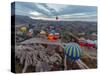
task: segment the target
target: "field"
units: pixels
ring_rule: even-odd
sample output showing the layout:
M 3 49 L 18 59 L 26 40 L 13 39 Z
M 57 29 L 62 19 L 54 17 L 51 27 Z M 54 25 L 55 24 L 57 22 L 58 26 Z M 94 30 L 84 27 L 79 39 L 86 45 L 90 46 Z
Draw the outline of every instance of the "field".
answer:
M 17 19 L 16 20 L 16 24 L 15 26 L 16 30 L 15 34 L 16 34 L 16 48 L 15 52 L 16 64 L 16 71 L 17 73 L 26 72 L 38 72 L 53 71 L 70 70 L 88 69 L 98 68 L 97 67 L 97 44 L 95 44 L 92 46 L 88 46 L 86 41 L 88 40 L 91 41 L 97 40 L 97 23 L 95 22 L 76 21 L 56 21 L 34 20 L 30 22 L 32 24 L 30 24 L 27 22 L 17 21 L 21 18 Z M 63 46 L 63 44 L 73 43 L 71 42 L 77 43 L 80 47 L 82 50 L 82 54 L 80 58 L 80 61 L 76 60 L 74 61 L 69 58 L 70 57 L 65 56 L 66 54 L 65 50 Z M 59 36 L 56 38 L 53 37 L 53 35 L 55 33 L 59 33 Z M 81 40 L 83 44 L 84 43 L 87 45 L 81 45 L 80 42 Z M 55 30 L 55 32 L 53 34 L 52 30 Z M 52 32 L 52 38 L 48 38 L 51 37 Z M 51 25 L 51 29 L 49 28 Z M 50 37 L 49 35 L 50 33 Z M 24 18 L 25 20 L 25 17 Z M 25 28 L 22 28 L 23 27 Z

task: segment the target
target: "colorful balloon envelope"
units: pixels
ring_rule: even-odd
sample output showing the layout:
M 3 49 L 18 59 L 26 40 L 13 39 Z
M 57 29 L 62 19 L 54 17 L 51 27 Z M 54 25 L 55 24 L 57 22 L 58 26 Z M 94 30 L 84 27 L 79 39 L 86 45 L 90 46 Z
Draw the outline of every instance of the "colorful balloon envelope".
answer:
M 76 43 L 69 43 L 65 45 L 65 53 L 69 59 L 73 60 L 77 60 L 80 59 L 80 58 L 82 54 L 82 50 L 78 44 Z
M 56 39 L 59 39 L 60 35 L 60 33 L 56 33 L 54 34 Z
M 98 45 L 97 44 L 97 40 L 94 40 L 94 44 Z
M 56 31 L 54 30 L 52 30 L 49 32 L 55 34 Z
M 32 32 L 28 32 L 27 35 L 28 37 L 32 37 Z
M 48 35 L 48 40 L 53 41 L 55 41 L 55 38 L 54 33 L 53 35 L 52 33 Z
M 24 26 L 20 28 L 20 31 L 24 33 L 25 32 L 27 32 L 27 27 Z
M 55 29 L 55 27 L 53 26 L 48 26 L 49 31 L 50 30 Z

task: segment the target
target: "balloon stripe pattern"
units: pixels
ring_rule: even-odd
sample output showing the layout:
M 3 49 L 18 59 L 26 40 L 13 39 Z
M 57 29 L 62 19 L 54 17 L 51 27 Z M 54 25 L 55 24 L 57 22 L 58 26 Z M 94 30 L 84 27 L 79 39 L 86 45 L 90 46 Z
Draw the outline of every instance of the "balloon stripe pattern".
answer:
M 76 60 L 80 59 L 80 58 L 82 54 L 82 50 L 78 44 L 76 43 L 68 43 L 67 45 L 66 43 L 65 49 L 65 53 L 69 59 L 70 58 L 72 60 Z

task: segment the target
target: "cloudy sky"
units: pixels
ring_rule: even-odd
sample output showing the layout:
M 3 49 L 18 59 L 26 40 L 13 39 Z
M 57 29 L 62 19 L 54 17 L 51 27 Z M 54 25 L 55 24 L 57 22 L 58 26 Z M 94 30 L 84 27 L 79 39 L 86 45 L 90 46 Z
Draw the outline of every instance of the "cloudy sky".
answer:
M 97 21 L 97 7 L 91 6 L 82 6 L 76 5 L 78 6 L 74 5 L 68 5 L 54 4 L 37 3 L 33 3 L 21 2 L 16 2 L 15 8 L 16 14 L 17 15 L 21 15 L 28 16 L 33 19 L 41 19 L 46 20 L 44 19 L 49 20 L 55 20 L 55 17 L 58 16 L 59 18 L 59 20 L 64 20 L 79 21 Z

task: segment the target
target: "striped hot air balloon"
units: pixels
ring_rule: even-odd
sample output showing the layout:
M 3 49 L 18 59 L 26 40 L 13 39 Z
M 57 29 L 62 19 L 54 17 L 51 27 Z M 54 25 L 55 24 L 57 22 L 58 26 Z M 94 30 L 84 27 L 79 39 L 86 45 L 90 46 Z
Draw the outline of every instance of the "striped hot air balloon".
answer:
M 69 59 L 73 60 L 77 60 L 80 59 L 82 52 L 81 48 L 80 47 L 77 43 L 69 43 L 65 45 L 65 53 Z

